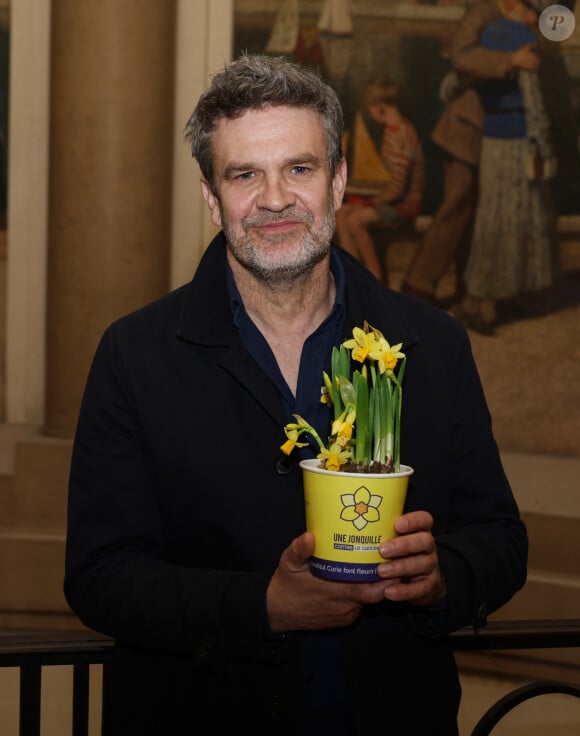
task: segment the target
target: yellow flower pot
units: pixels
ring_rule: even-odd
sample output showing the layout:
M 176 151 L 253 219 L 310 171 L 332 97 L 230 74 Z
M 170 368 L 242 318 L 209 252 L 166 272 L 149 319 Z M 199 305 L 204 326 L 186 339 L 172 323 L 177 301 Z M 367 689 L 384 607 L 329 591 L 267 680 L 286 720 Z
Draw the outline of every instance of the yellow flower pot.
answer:
M 376 565 L 385 560 L 378 552 L 379 544 L 396 536 L 393 523 L 403 512 L 409 480 L 414 471 L 410 466 L 401 465 L 400 472 L 385 474 L 369 474 L 330 471 L 320 467 L 322 461 L 318 459 L 300 461 L 303 477 L 307 530 L 313 533 L 315 540 L 315 547 L 310 566 L 313 574 L 326 579 L 353 582 L 366 582 L 378 580 Z

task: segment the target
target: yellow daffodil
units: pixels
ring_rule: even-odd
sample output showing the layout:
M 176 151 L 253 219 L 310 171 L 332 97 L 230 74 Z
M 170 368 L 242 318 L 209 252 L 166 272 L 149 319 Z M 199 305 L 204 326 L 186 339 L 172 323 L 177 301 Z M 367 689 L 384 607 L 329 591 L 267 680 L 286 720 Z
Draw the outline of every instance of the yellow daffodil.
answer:
M 365 332 L 362 328 L 355 327 L 353 330 L 353 338 L 345 341 L 343 344 L 345 348 L 351 350 L 352 359 L 362 364 L 366 359 L 372 349 L 374 349 L 376 340 L 374 332 Z
M 332 406 L 334 404 L 335 398 L 336 389 L 333 383 L 331 378 L 326 371 L 323 371 L 323 385 L 321 388 L 321 397 L 320 399 L 321 403 Z
M 369 357 L 376 361 L 381 375 L 386 371 L 393 371 L 395 368 L 399 359 L 402 359 L 406 356 L 401 351 L 402 343 L 391 346 L 385 338 L 381 337 L 376 343 L 374 349 L 370 352 Z
M 295 447 L 305 447 L 309 445 L 309 442 L 298 442 L 298 438 L 304 433 L 308 433 L 317 443 L 318 447 L 322 449 L 324 445 L 320 437 L 315 428 L 299 415 L 295 414 L 294 417 L 297 421 L 293 423 L 288 423 L 283 429 L 288 440 L 279 447 L 285 454 L 290 455 Z
M 327 448 L 323 448 L 317 456 L 319 459 L 324 460 L 326 469 L 336 471 L 340 470 L 341 466 L 346 464 L 350 460 L 351 456 L 350 450 L 346 450 L 336 443 Z
M 284 429 L 287 439 L 280 447 L 281 451 L 287 455 L 291 454 L 295 447 L 304 447 L 308 446 L 309 442 L 300 442 L 298 441 L 300 434 L 298 429 L 289 429 L 286 426 Z
M 356 411 L 351 411 L 345 418 L 345 412 L 336 420 L 332 423 L 331 435 L 335 440 L 336 444 L 340 445 L 341 447 L 345 447 L 351 439 L 353 435 L 354 425 L 356 415 Z
M 308 422 L 299 415 L 295 414 L 294 416 L 297 421 L 297 426 L 306 429 L 310 428 L 310 426 Z
M 382 473 L 400 469 L 400 427 L 402 400 L 402 381 L 406 364 L 401 342 L 391 345 L 380 331 L 365 321 L 363 328 L 353 327 L 352 337 L 332 350 L 330 375 L 324 370 L 320 401 L 329 406 L 332 415 L 330 434 L 324 444 L 314 427 L 299 415 L 294 415 L 296 421 L 287 424 L 285 430 L 287 439 L 280 449 L 289 455 L 295 447 L 305 447 L 308 443 L 299 441 L 302 435 L 307 435 L 310 444 L 317 444 L 319 452 L 318 458 L 324 461 L 324 468 L 331 470 L 363 471 L 372 466 L 379 466 Z M 361 497 L 352 503 L 354 518 L 362 525 L 368 523 L 376 512 L 376 506 Z

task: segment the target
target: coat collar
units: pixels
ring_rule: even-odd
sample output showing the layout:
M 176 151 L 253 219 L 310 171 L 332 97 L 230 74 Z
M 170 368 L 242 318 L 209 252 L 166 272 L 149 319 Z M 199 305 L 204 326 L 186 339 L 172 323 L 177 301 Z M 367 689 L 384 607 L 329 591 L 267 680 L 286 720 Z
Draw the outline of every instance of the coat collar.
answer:
M 240 346 L 238 331 L 233 322 L 226 285 L 226 244 L 224 235 L 221 231 L 213 240 L 205 251 L 192 281 L 181 289 L 180 298 L 181 306 L 177 335 L 184 340 L 207 346 Z M 400 295 L 382 287 L 364 266 L 339 248 L 335 249 L 342 260 L 346 277 L 346 303 L 347 317 L 345 327 L 345 338 L 351 337 L 354 326 L 362 327 L 365 320 L 381 331 L 390 344 L 402 342 L 405 353 L 418 342 L 417 333 L 401 311 L 399 305 Z
M 238 333 L 233 322 L 226 285 L 226 244 L 224 235 L 221 231 L 211 242 L 202 257 L 192 281 L 181 288 L 180 299 L 180 313 L 177 333 L 179 337 L 190 342 L 209 346 L 228 345 L 238 341 Z

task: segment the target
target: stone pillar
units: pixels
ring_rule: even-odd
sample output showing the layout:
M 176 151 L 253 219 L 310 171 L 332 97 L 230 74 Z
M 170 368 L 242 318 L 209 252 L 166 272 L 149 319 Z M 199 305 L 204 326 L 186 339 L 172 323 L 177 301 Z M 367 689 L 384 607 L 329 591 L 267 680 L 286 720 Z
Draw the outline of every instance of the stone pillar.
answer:
M 86 377 L 99 337 L 109 322 L 166 292 L 169 286 L 175 35 L 175 0 L 102 0 L 95 2 L 52 0 L 51 51 L 50 138 L 45 433 L 65 439 L 73 435 Z

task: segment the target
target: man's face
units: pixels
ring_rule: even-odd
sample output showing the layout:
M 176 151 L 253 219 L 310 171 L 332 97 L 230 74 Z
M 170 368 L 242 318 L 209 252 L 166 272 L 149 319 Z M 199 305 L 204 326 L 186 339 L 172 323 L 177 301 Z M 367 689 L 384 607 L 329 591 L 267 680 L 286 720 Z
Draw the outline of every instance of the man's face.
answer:
M 346 164 L 342 164 L 334 177 L 330 176 L 326 140 L 319 115 L 309 110 L 287 106 L 280 106 L 248 111 L 235 120 L 221 119 L 212 136 L 215 191 L 211 191 L 208 183 L 202 180 L 203 193 L 211 212 L 212 223 L 224 229 L 231 255 L 258 278 L 271 284 L 287 284 L 310 269 L 328 253 L 335 225 L 335 213 L 342 201 L 346 177 Z

